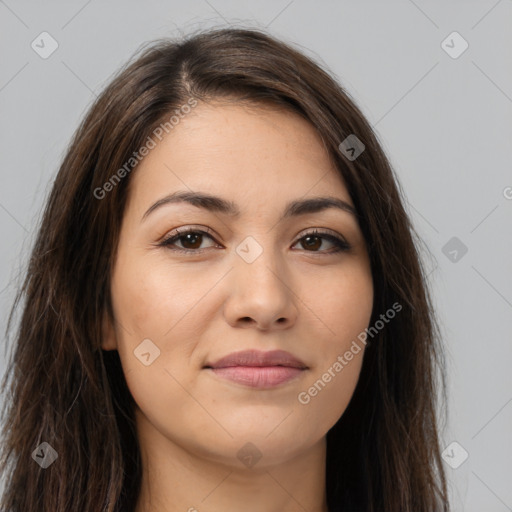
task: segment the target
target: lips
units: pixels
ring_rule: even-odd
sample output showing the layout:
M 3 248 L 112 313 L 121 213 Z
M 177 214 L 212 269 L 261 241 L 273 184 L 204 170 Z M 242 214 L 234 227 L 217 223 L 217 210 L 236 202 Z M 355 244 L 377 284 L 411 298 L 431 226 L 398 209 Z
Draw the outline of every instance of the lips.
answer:
M 302 361 L 286 351 L 277 350 L 268 352 L 263 352 L 255 350 L 247 350 L 230 354 L 212 363 L 207 363 L 203 368 L 222 379 L 253 388 L 267 389 L 272 388 L 298 377 L 308 368 Z
M 241 366 L 248 367 L 265 367 L 280 366 L 293 368 L 306 369 L 307 367 L 302 361 L 288 352 L 280 350 L 265 352 L 254 350 L 246 350 L 232 353 L 212 363 L 206 363 L 205 368 L 215 369 Z

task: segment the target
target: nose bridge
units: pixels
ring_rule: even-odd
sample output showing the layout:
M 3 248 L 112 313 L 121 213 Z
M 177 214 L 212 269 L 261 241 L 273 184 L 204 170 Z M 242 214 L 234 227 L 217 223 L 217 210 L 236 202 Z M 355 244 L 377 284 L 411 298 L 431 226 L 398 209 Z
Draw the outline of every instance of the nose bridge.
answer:
M 255 237 L 249 236 L 236 247 L 231 278 L 234 280 L 226 310 L 230 322 L 235 323 L 241 320 L 253 319 L 261 328 L 267 328 L 274 323 L 282 324 L 285 318 L 287 324 L 295 319 L 297 311 L 285 264 L 271 242 L 273 236 L 261 237 L 257 241 Z
M 278 289 L 286 288 L 284 281 L 286 272 L 279 255 L 272 243 L 272 236 L 264 237 L 260 236 L 257 241 L 254 236 L 248 236 L 236 247 L 235 267 L 235 271 L 237 278 L 243 281 L 249 280 L 253 285 L 260 285 L 257 287 L 264 291 L 272 287 L 274 293 L 278 293 Z

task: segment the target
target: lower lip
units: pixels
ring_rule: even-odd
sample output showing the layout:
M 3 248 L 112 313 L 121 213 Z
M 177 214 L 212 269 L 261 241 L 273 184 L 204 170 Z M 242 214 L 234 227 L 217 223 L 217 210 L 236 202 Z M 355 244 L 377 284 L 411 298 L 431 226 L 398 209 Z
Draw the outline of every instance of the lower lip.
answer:
M 303 369 L 292 367 L 275 366 L 263 367 L 233 366 L 235 367 L 213 368 L 211 369 L 215 374 L 223 378 L 245 385 L 256 388 L 271 388 L 288 381 L 296 377 L 303 372 Z

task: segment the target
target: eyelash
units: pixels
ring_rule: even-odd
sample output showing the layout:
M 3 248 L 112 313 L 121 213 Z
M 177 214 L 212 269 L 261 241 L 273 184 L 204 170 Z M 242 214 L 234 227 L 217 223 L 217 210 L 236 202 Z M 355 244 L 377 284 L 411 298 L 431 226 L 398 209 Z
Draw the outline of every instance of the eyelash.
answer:
M 215 241 L 211 235 L 209 228 L 205 231 L 200 229 L 189 228 L 182 231 L 175 230 L 176 232 L 167 237 L 158 244 L 171 250 L 183 253 L 193 253 L 198 254 L 203 252 L 207 249 L 188 249 L 177 247 L 171 247 L 173 243 L 187 235 L 192 233 L 195 234 L 205 235 Z M 351 249 L 351 245 L 343 239 L 325 232 L 314 230 L 315 231 L 305 233 L 296 243 L 305 238 L 311 236 L 322 238 L 331 242 L 335 245 L 335 249 L 328 251 L 308 251 L 304 249 L 307 252 L 322 254 L 332 254 L 349 251 Z

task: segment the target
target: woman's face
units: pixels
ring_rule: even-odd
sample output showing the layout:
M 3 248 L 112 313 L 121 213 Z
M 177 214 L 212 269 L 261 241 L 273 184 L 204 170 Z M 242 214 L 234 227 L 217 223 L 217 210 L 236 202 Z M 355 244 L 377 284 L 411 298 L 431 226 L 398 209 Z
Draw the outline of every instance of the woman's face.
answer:
M 260 468 L 288 460 L 320 442 L 346 409 L 359 377 L 364 349 L 354 350 L 354 341 L 370 322 L 373 298 L 371 270 L 363 236 L 355 217 L 348 209 L 303 202 L 326 197 L 353 207 L 352 200 L 313 127 L 294 113 L 216 103 L 202 104 L 186 116 L 151 150 L 131 176 L 130 193 L 123 220 L 111 289 L 115 325 L 105 324 L 104 350 L 117 349 L 131 394 L 136 402 L 137 425 L 145 439 L 157 438 L 206 459 L 230 465 L 249 465 L 243 455 L 253 456 Z M 233 353 L 243 351 L 285 351 L 302 363 L 292 369 L 284 359 L 235 360 L 231 369 L 206 367 Z M 199 194 L 217 199 L 165 200 L 176 193 Z

